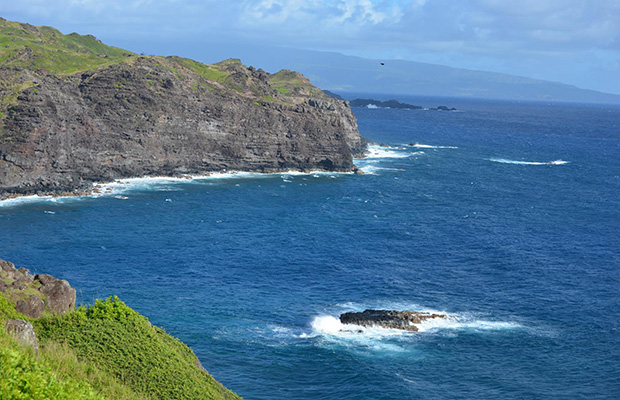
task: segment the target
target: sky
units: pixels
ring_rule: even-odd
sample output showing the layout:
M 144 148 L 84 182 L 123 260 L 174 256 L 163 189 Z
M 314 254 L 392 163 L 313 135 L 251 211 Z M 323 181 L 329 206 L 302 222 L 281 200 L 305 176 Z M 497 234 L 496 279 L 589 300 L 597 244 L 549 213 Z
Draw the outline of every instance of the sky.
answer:
M 445 65 L 453 67 L 504 73 L 571 84 L 582 88 L 620 94 L 620 0 L 236 0 L 0 0 L 0 16 L 9 20 L 56 27 L 63 33 L 93 34 L 107 44 L 138 52 L 143 48 L 154 54 L 187 56 L 188 47 L 218 45 L 238 49 L 235 45 L 255 46 L 264 45 L 334 52 L 382 60 L 399 59 Z M 243 54 L 230 54 L 230 57 L 243 58 Z

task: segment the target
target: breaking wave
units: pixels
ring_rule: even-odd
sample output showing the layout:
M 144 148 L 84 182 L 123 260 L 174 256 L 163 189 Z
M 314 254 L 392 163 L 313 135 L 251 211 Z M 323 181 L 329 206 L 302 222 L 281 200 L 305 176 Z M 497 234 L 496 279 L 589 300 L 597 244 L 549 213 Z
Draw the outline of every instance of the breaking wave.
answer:
M 366 159 L 375 159 L 398 158 L 405 158 L 409 157 L 413 154 L 404 147 L 393 146 L 382 146 L 372 145 L 368 146 L 368 150 L 366 154 L 365 153 Z
M 417 307 L 419 312 L 446 314 L 446 318 L 429 319 L 417 325 L 418 332 L 378 327 L 366 327 L 349 324 L 342 324 L 337 316 L 331 315 L 317 315 L 310 322 L 309 330 L 300 334 L 298 338 L 308 340 L 316 340 L 319 345 L 341 347 L 355 351 L 383 351 L 396 352 L 411 351 L 416 342 L 420 340 L 431 340 L 436 336 L 454 335 L 459 333 L 478 334 L 488 334 L 527 329 L 522 325 L 512 321 L 495 321 L 470 313 L 449 313 Z M 349 310 L 361 311 L 363 307 L 348 307 Z M 400 309 L 417 309 L 409 307 Z
M 458 147 L 456 146 L 447 146 L 429 145 L 417 143 L 413 143 L 408 146 L 419 148 L 438 149 L 458 149 Z
M 176 190 L 176 185 L 183 183 L 196 184 L 202 184 L 226 180 L 241 179 L 272 179 L 279 176 L 285 182 L 290 183 L 292 177 L 301 176 L 308 178 L 333 177 L 345 174 L 352 174 L 348 172 L 308 171 L 310 172 L 291 171 L 272 173 L 246 172 L 232 171 L 228 172 L 218 172 L 207 175 L 197 175 L 177 177 L 148 177 L 120 179 L 112 182 L 104 183 L 93 183 L 92 192 L 83 195 L 71 196 L 32 195 L 0 200 L 0 207 L 9 207 L 37 203 L 46 203 L 57 204 L 80 200 L 88 198 L 110 197 L 121 200 L 128 200 L 127 193 L 134 191 L 142 191 L 146 190 L 159 191 L 171 191 Z
M 524 161 L 514 160 L 499 158 L 490 158 L 489 161 L 506 164 L 529 165 L 561 165 L 568 164 L 570 161 L 558 160 L 550 161 L 546 162 Z

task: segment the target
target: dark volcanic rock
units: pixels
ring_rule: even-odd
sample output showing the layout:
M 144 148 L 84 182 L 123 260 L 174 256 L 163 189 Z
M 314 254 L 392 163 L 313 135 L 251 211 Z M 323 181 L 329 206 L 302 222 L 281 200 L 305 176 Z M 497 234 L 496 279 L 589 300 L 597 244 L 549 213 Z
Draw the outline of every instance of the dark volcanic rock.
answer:
M 452 108 L 445 106 L 439 106 L 435 108 L 435 110 L 440 111 L 456 111 L 457 109 L 452 107 Z
M 46 274 L 39 274 L 35 276 L 34 281 L 41 284 L 39 291 L 45 295 L 46 300 L 45 302 L 49 310 L 54 313 L 64 313 L 73 310 L 76 302 L 76 290 L 71 287 L 68 281 L 55 278 L 53 276 Z
M 290 71 L 280 75 L 245 67 L 237 61 L 224 62 L 208 70 L 226 78 L 208 79 L 188 67 L 178 58 L 144 57 L 133 56 L 127 61 L 72 75 L 60 77 L 45 72 L 0 67 L 0 96 L 8 96 L 14 92 L 2 91 L 2 85 L 19 91 L 0 119 L 0 198 L 16 194 L 53 193 L 79 191 L 91 188 L 93 182 L 108 181 L 128 177 L 204 174 L 225 169 L 263 172 L 318 169 L 351 172 L 354 166 L 352 156 L 365 152 L 366 142 L 359 134 L 356 120 L 347 102 L 328 96 L 302 76 Z M 282 81 L 289 86 L 282 89 Z
M 415 105 L 400 102 L 394 99 L 386 101 L 382 101 L 373 99 L 355 99 L 350 102 L 352 107 L 368 107 L 369 105 L 373 105 L 379 108 L 385 108 L 408 109 L 422 109 L 423 107 Z
M 76 290 L 72 288 L 66 280 L 61 280 L 46 274 L 40 274 L 33 276 L 27 269 L 23 268 L 16 269 L 13 263 L 0 260 L 0 292 L 4 292 L 6 297 L 14 303 L 17 311 L 31 318 L 39 318 L 46 309 L 55 314 L 63 313 L 74 309 L 76 300 Z
M 377 326 L 385 328 L 399 329 L 411 331 L 417 331 L 418 327 L 416 325 L 427 319 L 438 318 L 446 318 L 446 315 L 440 314 L 433 314 L 411 311 L 383 310 L 366 310 L 363 312 L 351 312 L 345 313 L 340 316 L 340 320 L 342 324 L 352 324 L 367 327 Z
M 424 109 L 424 107 L 410 104 L 406 103 L 402 103 L 394 99 L 386 101 L 382 101 L 374 99 L 355 99 L 350 102 L 351 107 L 363 107 L 374 106 L 378 108 L 406 109 L 411 110 L 419 110 Z M 435 108 L 428 108 L 428 110 L 441 111 L 456 111 L 457 109 L 441 105 Z
M 37 318 L 41 317 L 46 307 L 44 301 L 37 295 L 34 294 L 24 299 L 18 299 L 15 303 L 15 307 L 16 311 L 25 315 L 31 318 Z

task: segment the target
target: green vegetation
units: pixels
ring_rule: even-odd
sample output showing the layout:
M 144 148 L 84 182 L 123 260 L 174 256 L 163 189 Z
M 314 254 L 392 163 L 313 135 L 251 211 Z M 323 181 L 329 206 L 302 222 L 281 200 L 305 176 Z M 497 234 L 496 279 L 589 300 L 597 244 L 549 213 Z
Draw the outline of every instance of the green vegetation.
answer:
M 31 25 L 0 19 L 0 63 L 4 66 L 17 66 L 35 70 L 42 69 L 57 75 L 65 75 L 121 62 L 134 54 L 125 50 L 105 45 L 91 35 L 80 35 L 76 33 L 65 35 L 52 27 L 35 27 Z
M 37 399 L 66 400 L 96 400 L 213 399 L 240 399 L 196 366 L 197 358 L 188 347 L 159 328 L 153 326 L 142 316 L 115 297 L 104 301 L 99 300 L 91 307 L 82 307 L 75 311 L 61 316 L 47 316 L 38 320 L 31 320 L 39 339 L 39 353 L 38 358 L 31 348 L 20 345 L 0 328 L 0 398 L 8 400 Z M 0 326 L 4 327 L 6 318 L 30 319 L 16 312 L 13 302 L 0 292 Z
M 319 96 L 323 95 L 322 91 L 313 85 L 311 83 L 308 79 L 299 73 L 288 70 L 282 70 L 270 76 L 270 83 L 278 92 L 286 94 L 293 92 L 304 92 L 308 95 Z
M 69 377 L 64 377 L 57 372 L 56 357 L 49 357 L 45 351 L 41 351 L 41 355 L 38 359 L 32 349 L 20 345 L 2 329 L 0 329 L 0 397 L 5 400 L 17 400 L 26 399 L 91 400 L 105 399 L 102 395 L 96 393 L 90 385 L 87 380 Z M 16 312 L 13 304 L 0 292 L 0 326 L 4 327 L 6 319 L 10 318 L 29 319 Z
M 38 361 L 32 352 L 25 351 L 5 334 L 0 338 L 0 393 L 3 399 L 9 400 L 16 399 L 64 399 L 68 400 L 79 399 L 104 399 L 95 393 L 92 388 L 85 382 L 72 379 L 60 380 L 47 363 Z
M 2 96 L 0 96 L 0 110 L 7 110 L 11 106 L 17 104 L 17 96 L 25 90 L 34 86 L 34 82 L 28 81 L 21 83 L 15 83 L 5 80 L 0 79 L 0 93 L 2 93 Z
M 78 358 L 96 363 L 102 371 L 112 376 L 139 394 L 148 398 L 167 399 L 237 399 L 238 397 L 226 389 L 210 375 L 196 366 L 198 361 L 192 350 L 176 339 L 165 333 L 163 329 L 152 326 L 147 319 L 131 309 L 115 297 L 104 301 L 98 300 L 91 308 L 81 308 L 69 314 L 44 318 L 36 321 L 37 333 L 43 342 L 52 341 L 66 345 L 75 351 Z
M 218 82 L 219 83 L 223 83 L 226 78 L 229 74 L 228 72 L 220 70 L 217 66 L 219 64 L 211 65 L 203 64 L 186 58 L 176 57 L 170 57 L 170 59 L 194 72 L 200 76 L 210 81 Z

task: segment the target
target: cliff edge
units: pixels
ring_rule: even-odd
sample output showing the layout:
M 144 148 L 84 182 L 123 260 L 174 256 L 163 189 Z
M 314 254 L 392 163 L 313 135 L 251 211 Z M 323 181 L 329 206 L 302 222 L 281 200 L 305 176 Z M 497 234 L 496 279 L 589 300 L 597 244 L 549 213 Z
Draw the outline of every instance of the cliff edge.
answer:
M 212 171 L 237 170 L 264 172 L 319 169 L 333 171 L 350 171 L 354 169 L 352 156 L 364 152 L 366 141 L 359 134 L 356 120 L 347 102 L 331 97 L 314 86 L 301 74 L 286 70 L 273 74 L 242 65 L 239 60 L 232 59 L 209 65 L 178 57 L 143 56 L 105 45 L 91 35 L 63 34 L 53 28 L 32 26 L 0 19 L 0 195 L 71 192 L 89 189 L 93 183 L 129 177 L 204 174 Z
M 92 305 L 75 308 L 76 292 L 67 281 L 44 274 L 31 275 L 26 268 L 16 268 L 14 264 L 0 260 L 0 399 L 15 399 L 152 400 L 158 399 L 169 400 L 219 399 L 240 400 L 239 396 L 229 390 L 209 374 L 189 347 L 150 322 L 115 296 L 104 300 L 97 300 Z

